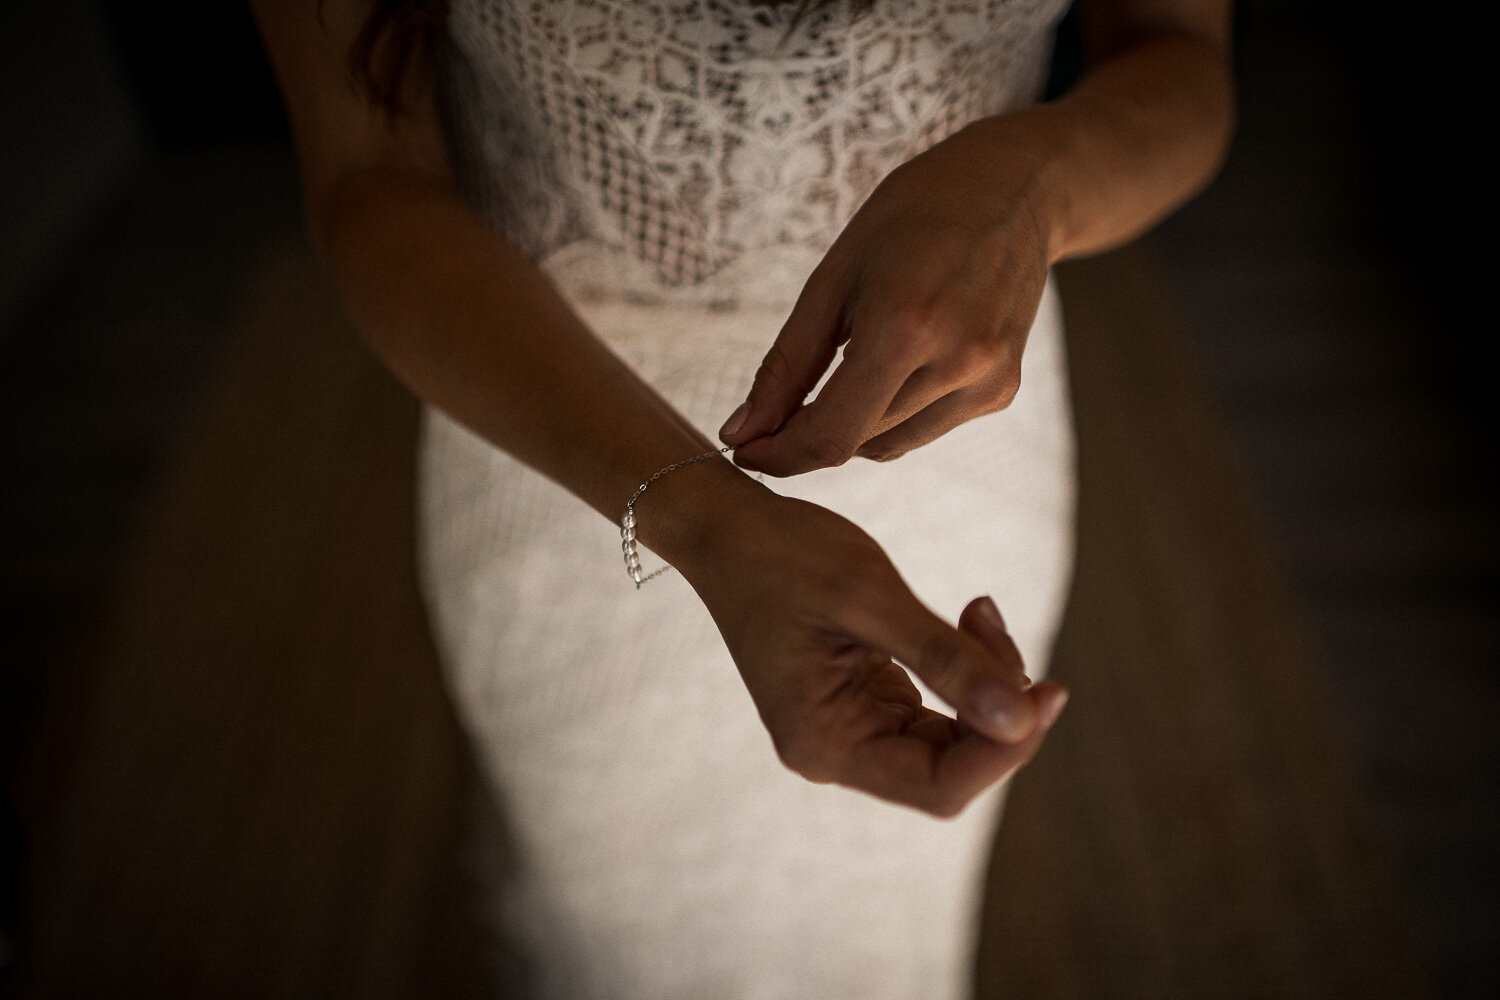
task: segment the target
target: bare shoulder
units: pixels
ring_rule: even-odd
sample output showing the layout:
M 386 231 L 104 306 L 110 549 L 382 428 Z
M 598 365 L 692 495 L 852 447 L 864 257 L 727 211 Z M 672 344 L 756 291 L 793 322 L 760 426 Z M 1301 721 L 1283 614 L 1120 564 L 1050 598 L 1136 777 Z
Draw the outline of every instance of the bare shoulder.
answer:
M 1081 0 L 1091 48 L 1096 52 L 1112 50 L 1154 35 L 1173 34 L 1194 36 L 1219 48 L 1227 48 L 1232 20 L 1232 0 Z
M 378 104 L 356 84 L 348 57 L 375 4 L 368 0 L 251 0 L 251 6 L 282 93 L 297 148 L 310 215 L 349 176 L 380 170 L 416 172 L 446 184 L 447 166 L 434 108 L 432 70 L 427 58 L 414 58 L 402 78 L 394 111 Z

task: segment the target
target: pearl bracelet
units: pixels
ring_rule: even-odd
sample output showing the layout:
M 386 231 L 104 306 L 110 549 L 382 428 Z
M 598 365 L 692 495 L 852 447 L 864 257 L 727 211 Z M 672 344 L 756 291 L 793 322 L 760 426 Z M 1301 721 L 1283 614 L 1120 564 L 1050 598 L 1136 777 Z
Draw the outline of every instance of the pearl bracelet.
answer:
M 622 550 L 627 571 L 637 590 L 646 582 L 670 570 L 672 566 L 666 565 L 648 574 L 643 574 L 636 542 L 636 520 L 634 508 L 637 501 L 650 485 L 668 473 L 684 467 L 729 452 L 731 448 L 725 447 L 705 452 L 672 464 L 659 470 L 638 486 L 628 502 L 621 523 Z

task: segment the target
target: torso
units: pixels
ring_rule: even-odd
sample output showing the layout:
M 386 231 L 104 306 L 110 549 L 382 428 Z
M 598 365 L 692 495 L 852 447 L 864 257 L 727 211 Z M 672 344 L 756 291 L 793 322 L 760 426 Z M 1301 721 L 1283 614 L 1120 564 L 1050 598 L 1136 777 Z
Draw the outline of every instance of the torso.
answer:
M 456 0 L 450 23 L 457 57 L 453 67 L 454 140 L 468 189 L 499 230 L 575 294 L 725 305 L 745 300 L 770 305 L 788 300 L 864 198 L 889 170 L 972 120 L 1033 103 L 1042 86 L 1053 28 L 1068 0 L 882 0 L 851 24 L 845 4 L 835 3 L 792 24 L 796 3 L 767 6 L 729 0 Z

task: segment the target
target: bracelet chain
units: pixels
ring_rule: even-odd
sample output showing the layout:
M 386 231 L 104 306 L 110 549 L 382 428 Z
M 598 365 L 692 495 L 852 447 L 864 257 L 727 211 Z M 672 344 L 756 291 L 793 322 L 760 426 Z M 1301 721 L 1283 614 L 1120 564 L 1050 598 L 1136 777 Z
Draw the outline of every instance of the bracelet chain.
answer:
M 622 550 L 627 571 L 637 590 L 646 582 L 671 570 L 671 565 L 665 565 L 648 574 L 643 574 L 636 541 L 636 520 L 634 508 L 637 501 L 650 485 L 667 474 L 687 466 L 729 452 L 730 448 L 724 447 L 705 452 L 669 465 L 657 471 L 637 487 L 627 503 L 626 509 L 621 521 Z

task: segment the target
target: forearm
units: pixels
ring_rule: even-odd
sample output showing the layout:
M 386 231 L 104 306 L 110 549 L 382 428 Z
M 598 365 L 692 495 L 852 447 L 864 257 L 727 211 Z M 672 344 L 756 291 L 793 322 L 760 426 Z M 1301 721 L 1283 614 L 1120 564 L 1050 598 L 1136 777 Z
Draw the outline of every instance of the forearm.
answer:
M 651 472 L 713 447 L 589 331 L 536 267 L 492 233 L 450 189 L 414 173 L 374 170 L 343 180 L 323 198 L 311 221 L 314 237 L 329 262 L 353 320 L 381 358 L 413 391 L 503 450 L 565 487 L 608 518 L 617 519 L 633 491 Z M 751 482 L 725 462 L 704 463 L 653 488 L 654 516 L 643 521 L 641 539 L 669 558 L 692 543 L 702 513 Z
M 1219 44 L 1197 35 L 1166 33 L 1125 49 L 1101 62 L 1068 95 L 1048 106 L 1071 138 L 1064 168 L 1058 177 L 1061 202 L 1053 251 L 1054 260 L 1100 251 L 1132 239 L 1197 193 L 1219 171 L 1233 131 L 1234 101 L 1228 57 Z
M 1049 263 L 1106 249 L 1133 239 L 1200 190 L 1218 170 L 1227 149 L 1233 122 L 1233 91 L 1225 54 L 1216 42 L 1188 33 L 1164 33 L 1124 47 L 1103 59 L 1066 96 L 1023 112 L 980 121 L 955 139 L 980 144 L 985 157 L 1021 156 L 1027 161 L 1004 172 L 1009 186 L 1024 185 L 1024 191 L 1005 190 L 1000 197 L 1022 194 L 1034 207 Z

